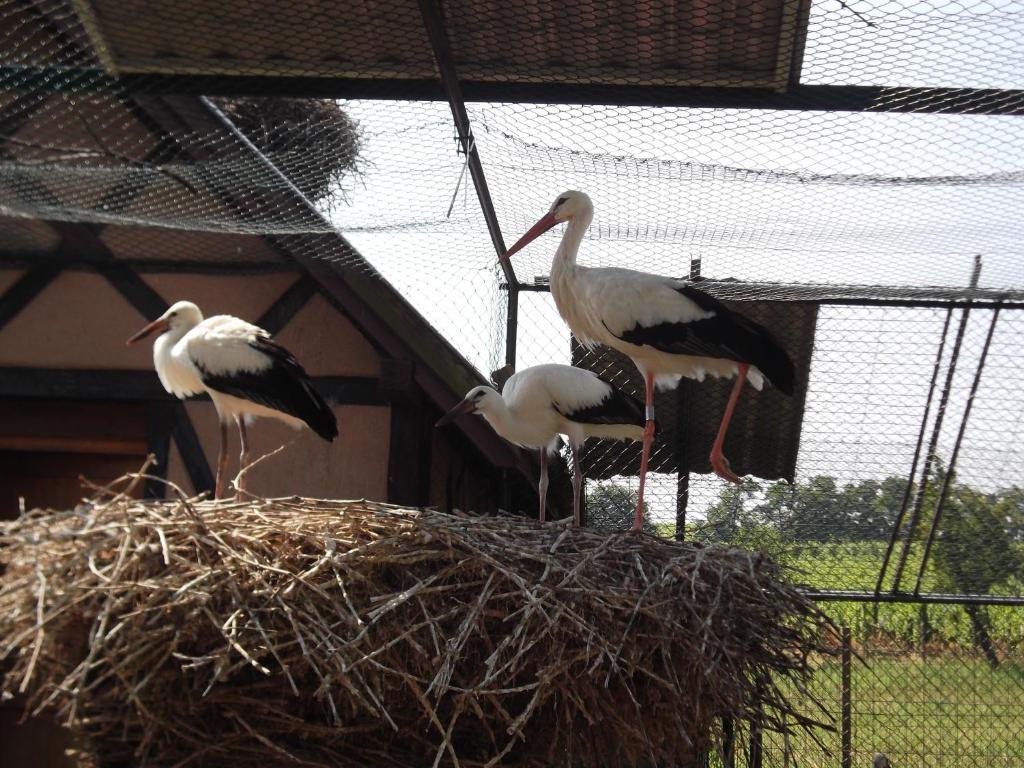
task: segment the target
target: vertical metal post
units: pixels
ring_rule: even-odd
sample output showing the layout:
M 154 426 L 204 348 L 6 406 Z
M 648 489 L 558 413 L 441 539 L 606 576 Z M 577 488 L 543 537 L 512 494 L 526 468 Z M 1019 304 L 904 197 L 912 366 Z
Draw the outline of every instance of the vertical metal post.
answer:
M 924 574 L 951 484 L 962 442 L 987 358 L 1001 308 L 997 307 L 993 312 L 987 335 L 981 352 L 970 392 L 967 400 L 954 446 L 932 518 L 924 551 L 915 583 L 914 594 L 919 594 Z
M 518 283 L 509 283 L 507 293 L 506 348 L 505 363 L 515 369 L 517 345 L 519 298 L 520 292 Z
M 971 309 L 969 302 L 962 311 L 957 332 L 932 434 L 925 458 L 925 462 L 907 533 L 894 576 L 893 585 L 893 593 L 899 590 L 903 571 L 914 535 L 914 531 L 919 521 L 932 466 L 936 458 L 937 445 L 940 435 L 953 380 L 956 370 Z M 976 257 L 969 288 L 977 288 L 982 264 L 980 257 Z
M 843 626 L 841 630 L 842 645 L 841 668 L 841 768 L 851 768 L 852 764 L 852 666 L 851 633 L 849 626 Z
M 674 536 L 675 540 L 681 542 L 685 540 L 686 517 L 689 494 L 689 471 L 681 467 L 677 471 L 676 509 L 675 530 Z M 685 461 L 685 452 L 680 451 L 680 461 Z
M 439 0 L 419 0 L 422 19 L 432 47 L 442 86 L 448 100 L 462 149 L 466 156 L 466 160 L 484 218 L 497 255 L 502 258 L 507 250 L 502 236 L 465 105 Z M 509 261 L 501 258 L 501 265 L 508 287 L 508 307 L 506 333 L 506 363 L 515 365 L 519 283 Z
M 731 717 L 723 717 L 722 725 L 723 731 L 723 741 L 722 745 L 723 761 L 724 768 L 735 768 L 735 734 L 734 723 Z
M 758 723 L 751 723 L 748 759 L 748 768 L 762 768 L 763 753 L 762 738 L 762 729 Z
M 688 463 L 688 449 L 686 440 L 687 434 L 685 430 L 677 430 L 676 450 L 677 480 L 676 500 L 675 541 L 685 541 L 686 520 L 690 489 L 690 473 Z M 701 268 L 701 258 L 697 256 L 691 258 L 689 270 L 689 279 L 694 280 L 700 278 Z M 677 388 L 676 402 L 679 414 L 683 412 L 685 393 L 687 389 L 684 383 Z
M 876 584 L 875 593 L 879 594 L 882 589 L 884 580 L 895 544 L 904 521 L 913 489 L 925 433 L 929 417 L 944 350 L 948 336 L 953 310 L 947 309 L 939 346 L 936 355 L 924 411 L 912 461 L 912 465 L 908 474 L 907 483 L 896 520 L 894 522 Z
M 145 481 L 144 490 L 144 499 L 164 499 L 167 486 L 156 478 L 167 478 L 172 433 L 175 419 L 175 402 L 158 401 L 147 404 L 147 419 L 146 430 L 147 452 L 155 456 L 155 463 L 147 473 L 153 477 Z

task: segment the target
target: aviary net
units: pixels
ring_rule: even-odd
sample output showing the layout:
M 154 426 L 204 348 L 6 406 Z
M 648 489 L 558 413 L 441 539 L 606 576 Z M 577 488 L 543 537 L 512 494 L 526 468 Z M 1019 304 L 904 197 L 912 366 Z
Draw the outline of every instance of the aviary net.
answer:
M 258 240 L 394 285 L 484 377 L 503 367 L 562 362 L 594 367 L 639 397 L 643 383 L 629 362 L 575 347 L 547 289 L 558 229 L 540 238 L 502 269 L 496 254 L 526 231 L 564 189 L 586 190 L 597 209 L 579 255 L 587 266 L 623 266 L 700 281 L 701 288 L 768 323 L 798 364 L 798 392 L 792 400 L 769 390 L 741 411 L 725 451 L 749 477 L 735 487 L 708 473 L 710 438 L 727 391 L 724 382 L 689 383 L 662 396 L 646 517 L 656 534 L 769 548 L 851 633 L 869 667 L 854 665 L 852 695 L 838 663 L 823 666 L 822 685 L 836 688 L 836 755 L 828 759 L 809 745 L 763 744 L 737 724 L 737 738 L 753 764 L 796 753 L 804 765 L 867 764 L 877 750 L 900 766 L 1017 766 L 1024 757 L 1019 649 L 1024 636 L 1024 368 L 1024 9 L 1019 2 L 815 1 L 630 3 L 458 0 L 242 3 L 0 0 L 0 254 L 7 268 L 40 268 L 62 257 L 52 223 L 90 227 L 109 256 L 137 269 L 272 271 L 283 258 Z M 636 491 L 637 447 L 598 442 L 586 448 L 586 504 L 589 523 L 612 531 L 625 527 Z

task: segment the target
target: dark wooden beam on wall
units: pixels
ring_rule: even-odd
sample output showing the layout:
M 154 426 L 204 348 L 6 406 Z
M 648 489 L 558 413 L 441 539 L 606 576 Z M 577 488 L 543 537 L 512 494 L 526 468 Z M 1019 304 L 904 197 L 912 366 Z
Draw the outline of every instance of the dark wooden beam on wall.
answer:
M 147 408 L 147 421 L 146 430 L 147 452 L 155 457 L 155 463 L 149 470 L 148 474 L 166 479 L 170 455 L 170 448 L 176 414 L 175 403 L 168 401 L 152 401 Z M 166 485 L 157 479 L 146 479 L 144 489 L 144 498 L 161 499 L 166 496 Z
M 303 275 L 284 292 L 263 314 L 255 324 L 266 330 L 272 335 L 278 334 L 287 324 L 308 302 L 319 290 L 316 282 L 307 275 Z
M 51 96 L 44 91 L 33 91 L 23 93 L 15 97 L 13 101 L 0 112 L 0 150 L 2 150 L 4 141 L 7 137 L 13 137 L 32 117 Z M 9 156 L 9 152 L 3 151 Z
M 390 503 L 414 506 L 422 506 L 428 503 L 430 466 L 430 426 L 420 389 L 415 382 L 415 363 L 408 360 L 381 360 L 381 390 L 391 404 L 390 415 L 387 497 Z
M 173 396 L 165 392 L 154 372 L 137 370 L 101 370 L 23 367 L 0 367 L 0 397 L 18 397 L 56 399 L 109 400 L 137 401 L 144 400 L 172 400 Z
M 172 434 L 187 473 L 196 493 L 206 491 L 213 493 L 215 486 L 215 479 L 210 467 L 198 436 L 182 401 L 178 401 L 173 404 L 174 413 L 173 418 Z
M 50 264 L 32 266 L 13 284 L 0 297 L 0 330 L 27 306 L 54 280 L 61 270 L 59 266 Z
M 100 236 L 101 227 L 90 224 L 48 220 L 47 224 L 61 237 L 61 251 L 80 254 L 94 262 L 96 271 L 105 277 L 112 286 L 147 319 L 152 320 L 160 316 L 169 306 L 165 299 L 128 266 L 119 261 Z
M 178 401 L 175 397 L 164 390 L 155 373 L 141 370 L 110 369 L 102 370 L 20 367 L 0 367 L 0 397 L 130 401 Z M 377 377 L 351 376 L 321 376 L 312 378 L 317 389 L 327 400 L 340 405 L 358 405 L 383 406 L 389 403 Z M 209 399 L 200 395 L 199 400 Z

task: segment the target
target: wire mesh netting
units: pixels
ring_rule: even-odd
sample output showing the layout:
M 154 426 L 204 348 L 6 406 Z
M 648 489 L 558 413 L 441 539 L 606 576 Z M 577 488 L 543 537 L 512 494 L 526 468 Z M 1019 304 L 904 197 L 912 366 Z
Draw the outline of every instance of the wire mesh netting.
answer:
M 798 365 L 797 395 L 746 392 L 725 453 L 752 474 L 736 487 L 710 474 L 707 455 L 728 390 L 725 381 L 687 382 L 657 399 L 661 420 L 646 497 L 648 529 L 657 534 L 767 548 L 814 592 L 864 593 L 866 602 L 825 602 L 836 621 L 852 627 L 867 666 L 855 665 L 852 705 L 853 765 L 865 765 L 880 751 L 898 766 L 1018 765 L 1022 759 L 1019 649 L 1024 633 L 1020 608 L 975 603 L 937 606 L 871 602 L 874 591 L 997 599 L 1024 598 L 1024 375 L 1020 366 L 1024 295 L 1024 8 L 1019 2 L 842 0 L 610 4 L 590 2 L 512 4 L 479 0 L 241 3 L 0 0 L 0 255 L 7 269 L 57 262 L 69 248 L 53 224 L 87 225 L 98 235 L 100 257 L 119 259 L 140 272 L 217 267 L 255 274 L 289 269 L 296 254 L 390 284 L 484 376 L 502 366 L 561 362 L 593 367 L 639 398 L 643 383 L 629 361 L 575 347 L 546 287 L 559 230 L 539 238 L 503 271 L 494 252 L 524 233 L 565 189 L 585 189 L 597 210 L 578 257 L 586 266 L 623 266 L 700 281 L 699 287 L 768 323 Z M 613 531 L 626 527 L 637 489 L 638 447 L 597 441 L 586 448 L 586 501 L 590 523 Z M 789 745 L 802 765 L 837 764 L 814 744 Z M 766 740 L 764 760 L 789 765 L 784 743 Z M 836 690 L 839 667 L 824 665 L 820 684 Z

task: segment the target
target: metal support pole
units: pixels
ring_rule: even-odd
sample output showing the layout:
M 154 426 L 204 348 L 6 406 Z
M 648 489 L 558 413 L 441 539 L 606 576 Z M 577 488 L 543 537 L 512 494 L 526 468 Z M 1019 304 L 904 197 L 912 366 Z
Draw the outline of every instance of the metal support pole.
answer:
M 723 764 L 724 768 L 735 768 L 735 732 L 734 723 L 731 717 L 723 717 L 722 723 L 723 735 L 722 742 Z
M 762 729 L 758 722 L 752 722 L 750 728 L 748 759 L 747 764 L 749 768 L 762 768 L 763 762 L 763 758 Z
M 506 347 L 505 364 L 515 369 L 517 344 L 519 299 L 519 285 L 510 283 L 508 287 L 506 329 Z M 511 265 L 508 269 L 511 273 Z
M 961 422 L 931 522 L 925 547 L 915 583 L 914 594 L 919 594 L 924 574 L 951 484 L 962 442 L 987 358 L 999 315 L 999 311 L 997 307 L 993 312 L 987 335 L 979 359 L 972 385 L 965 407 Z
M 688 469 L 683 468 L 677 469 L 677 486 L 676 497 L 675 540 L 681 542 L 685 540 L 685 534 L 687 510 L 689 495 L 689 481 L 690 477 Z M 681 460 L 685 458 L 681 451 Z
M 453 58 L 441 7 L 437 0 L 418 0 L 425 28 L 430 40 L 442 85 L 450 107 L 460 142 L 491 239 L 502 268 L 509 292 L 506 332 L 506 363 L 515 365 L 519 282 L 509 261 L 503 259 L 506 249 L 477 148 Z
M 937 457 L 936 452 L 953 380 L 956 370 L 971 309 L 969 302 L 962 311 L 948 369 L 928 450 L 907 533 L 894 576 L 893 583 L 893 592 L 899 591 L 902 575 L 917 525 L 920 519 L 924 498 L 931 472 L 932 465 Z M 970 289 L 976 289 L 980 278 L 981 264 L 981 257 L 976 257 L 970 283 Z
M 898 514 L 893 526 L 875 587 L 876 595 L 881 592 L 885 576 L 895 544 L 901 530 L 914 486 L 914 479 L 916 474 L 935 390 L 953 312 L 952 308 L 947 308 L 946 315 L 936 356 L 925 407 L 915 448 L 912 464 Z
M 851 768 L 852 764 L 852 667 L 851 634 L 849 627 L 843 626 L 841 630 L 842 645 L 841 670 L 841 768 Z

